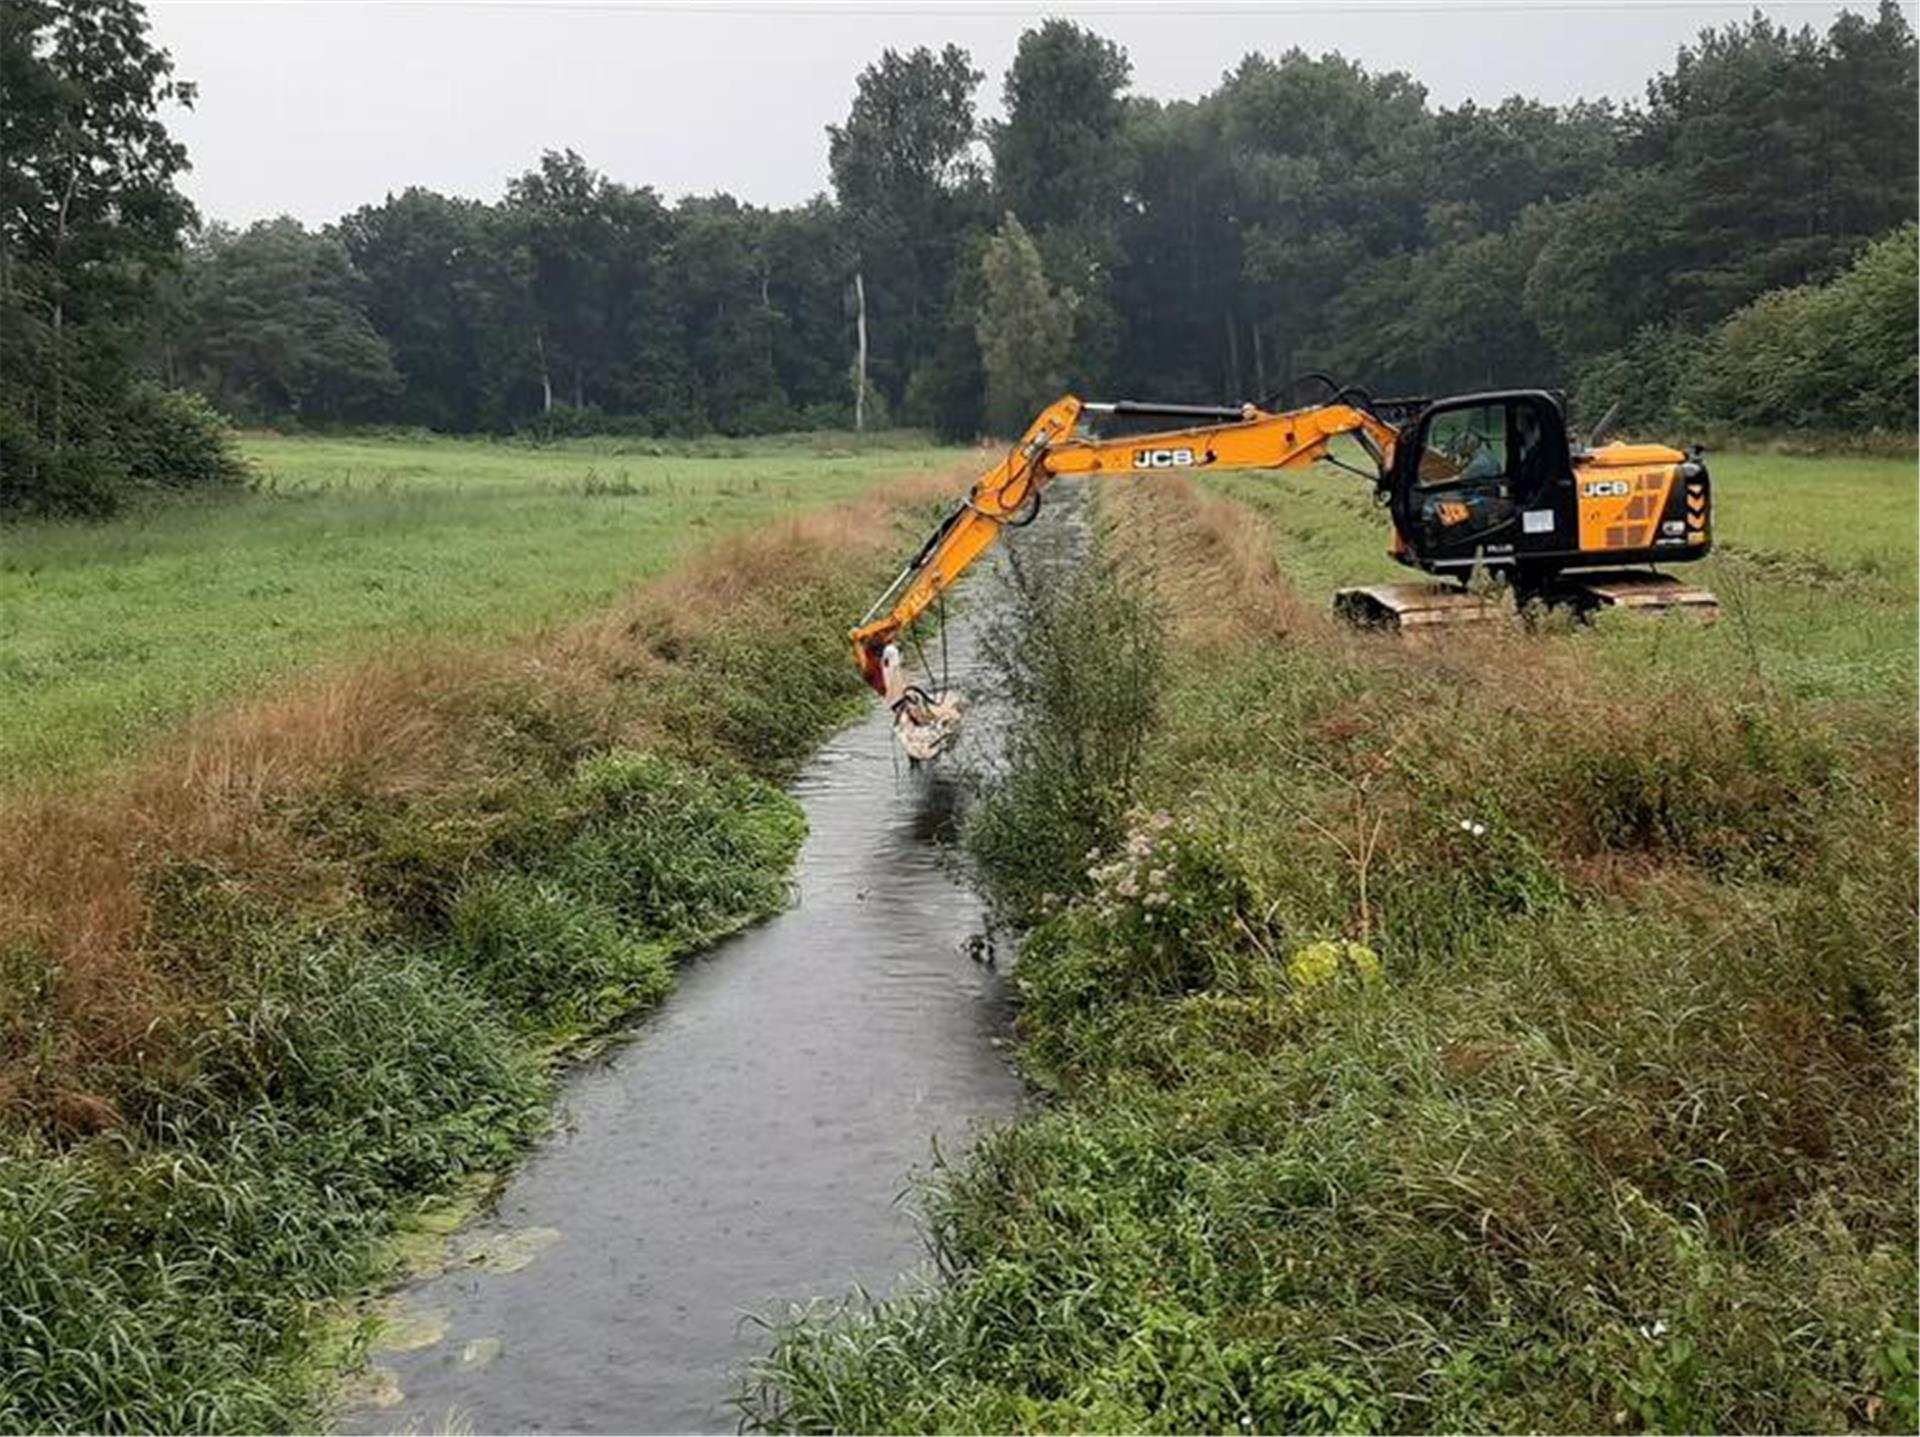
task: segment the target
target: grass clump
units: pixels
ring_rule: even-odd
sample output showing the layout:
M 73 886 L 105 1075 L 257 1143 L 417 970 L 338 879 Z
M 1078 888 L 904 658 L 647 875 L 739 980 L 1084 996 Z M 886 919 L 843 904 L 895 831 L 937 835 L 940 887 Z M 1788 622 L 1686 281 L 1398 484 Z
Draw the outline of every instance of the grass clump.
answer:
M 620 1015 L 649 1007 L 671 987 L 672 971 L 665 944 L 628 934 L 611 911 L 584 899 L 566 883 L 514 873 L 481 876 L 461 890 L 450 913 L 447 959 L 535 1031 L 592 1029 Z
M 372 1236 L 390 1229 L 396 1196 L 430 1192 L 464 1172 L 496 1168 L 540 1122 L 549 1084 L 544 1067 L 512 1041 L 497 1012 L 423 954 L 313 938 L 290 942 L 263 917 L 246 926 L 245 969 L 231 973 L 223 1022 L 203 1030 L 177 1083 L 156 1079 L 119 1094 L 121 1120 L 82 1140 L 11 1124 L 0 1142 L 0 1287 L 6 1294 L 7 1361 L 0 1379 L 0 1426 L 21 1431 L 241 1431 L 281 1429 L 320 1409 L 324 1388 L 302 1344 L 321 1305 L 374 1276 Z
M 1819 732 L 1789 731 L 1777 709 L 1735 702 L 1726 708 L 1698 707 L 1664 714 L 1639 743 L 1626 744 L 1609 733 L 1571 734 L 1538 776 L 1543 787 L 1556 795 L 1579 844 L 1594 851 L 1677 854 L 1715 869 L 1739 868 L 1787 875 L 1818 853 L 1835 806 L 1846 802 L 1848 779 L 1832 742 Z
M 974 851 L 988 888 L 1032 914 L 1016 970 L 1022 1065 L 1053 1101 L 941 1170 L 925 1195 L 937 1280 L 900 1300 L 818 1311 L 786 1330 L 745 1398 L 751 1420 L 776 1429 L 948 1431 L 1904 1431 L 1915 1421 L 1915 917 L 1911 715 L 1793 697 L 1759 684 L 1677 689 L 1580 659 L 1577 636 L 1482 632 L 1471 643 L 1378 642 L 1338 632 L 1244 554 L 1245 511 L 1159 484 L 1116 494 L 1115 556 L 1177 624 L 1118 828 L 1053 904 L 1027 909 L 1028 862 L 1003 844 Z M 997 801 L 1015 806 L 1051 793 L 1016 765 Z M 1028 726 L 1074 719 L 1030 705 Z
M 798 807 L 779 790 L 746 774 L 710 774 L 656 755 L 615 750 L 582 761 L 551 816 L 512 845 L 504 861 L 462 884 L 447 910 L 446 957 L 519 1022 L 543 1033 L 593 1031 L 614 1019 L 652 1005 L 672 986 L 672 959 L 784 904 L 785 876 L 805 831 Z

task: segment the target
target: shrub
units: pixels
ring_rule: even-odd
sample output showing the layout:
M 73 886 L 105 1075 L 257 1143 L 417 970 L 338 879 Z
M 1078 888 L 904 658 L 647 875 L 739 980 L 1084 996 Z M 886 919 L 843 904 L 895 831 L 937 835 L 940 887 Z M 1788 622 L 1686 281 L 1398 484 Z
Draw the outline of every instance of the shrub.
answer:
M 175 490 L 230 486 L 244 481 L 248 472 L 233 443 L 231 424 L 203 396 L 189 391 L 166 389 L 148 381 L 133 386 L 115 424 L 115 445 L 129 479 L 136 483 Z
M 1092 560 L 1064 581 L 1012 562 L 1016 595 L 1011 611 L 990 628 L 985 641 L 1013 712 L 989 791 L 967 822 L 965 845 L 997 907 L 1014 922 L 1030 922 L 1042 914 L 1049 894 L 1057 900 L 1087 891 L 1089 860 L 1120 842 L 1156 712 L 1156 697 L 1165 665 L 1160 622 L 1146 595 L 1120 581 L 1110 568 Z
M 522 1027 L 539 1034 L 590 1031 L 654 1005 L 672 986 L 667 944 L 635 936 L 614 914 L 550 878 L 516 873 L 479 876 L 459 893 L 451 908 L 446 956 Z
M 1591 358 L 1579 366 L 1573 386 L 1577 414 L 1590 423 L 1617 402 L 1620 428 L 1650 430 L 1679 425 L 1693 433 L 1827 431 L 1890 433 L 1909 446 L 1920 421 L 1920 336 L 1914 315 L 1920 304 L 1920 229 L 1909 223 L 1868 247 L 1843 274 L 1827 282 L 1768 291 L 1702 333 L 1649 325 L 1626 346 Z
M 850 401 L 818 402 L 805 406 L 801 411 L 801 428 L 807 430 L 832 431 L 851 431 L 853 426 L 853 407 Z
M 799 416 L 783 394 L 776 394 L 741 405 L 720 424 L 721 432 L 731 435 L 767 435 L 788 432 L 800 427 Z
M 79 435 L 57 451 L 45 443 L 28 421 L 0 408 L 0 515 L 92 518 L 108 516 L 119 506 L 129 480 L 120 456 L 97 435 Z
M 1713 329 L 1696 365 L 1676 386 L 1676 408 L 1690 419 L 1747 427 L 1884 429 L 1912 436 L 1920 420 L 1915 389 L 1920 380 L 1920 344 L 1915 317 L 1920 301 L 1920 229 L 1910 223 L 1870 246 L 1846 272 L 1829 283 L 1768 292 Z
M 561 808 L 565 842 L 544 860 L 574 891 L 618 914 L 633 930 L 688 946 L 740 921 L 777 909 L 786 899 L 785 872 L 805 833 L 805 819 L 797 805 L 776 787 L 743 774 L 704 771 L 655 755 L 616 750 L 588 759 L 580 767 Z
M 1089 853 L 1087 900 L 1074 908 L 1075 946 L 1100 958 L 1099 981 L 1080 988 L 1071 1001 L 1088 1006 L 1138 995 L 1176 996 L 1210 987 L 1233 987 L 1230 958 L 1239 948 L 1250 896 L 1245 877 L 1217 841 L 1190 823 L 1182 823 L 1163 812 L 1130 814 L 1122 840 L 1111 854 Z
M 0 516 L 9 512 L 40 517 L 100 518 L 115 512 L 133 492 L 142 489 L 180 490 L 237 485 L 248 476 L 226 420 L 199 395 L 140 382 L 130 387 L 116 407 L 89 411 L 77 417 L 67 442 L 56 450 L 23 417 L 0 409 Z

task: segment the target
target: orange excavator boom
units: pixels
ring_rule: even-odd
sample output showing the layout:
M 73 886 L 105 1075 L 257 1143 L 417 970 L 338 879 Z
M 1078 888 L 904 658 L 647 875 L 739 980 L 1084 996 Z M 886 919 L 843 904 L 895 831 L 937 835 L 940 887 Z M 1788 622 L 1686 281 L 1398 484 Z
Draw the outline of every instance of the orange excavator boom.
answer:
M 1389 472 L 1398 430 L 1367 410 L 1340 402 L 1270 413 L 1250 404 L 1234 409 L 1134 402 L 1090 403 L 1068 395 L 1049 405 L 938 527 L 850 634 L 855 659 L 867 683 L 889 700 L 886 653 L 902 632 L 1009 528 L 1020 527 L 1037 516 L 1043 490 L 1060 475 L 1184 474 L 1209 468 L 1268 469 L 1304 467 L 1326 456 L 1331 440 L 1347 434 L 1361 442 L 1382 477 Z M 1192 420 L 1176 427 L 1116 437 L 1097 437 L 1086 430 L 1090 421 L 1100 418 Z

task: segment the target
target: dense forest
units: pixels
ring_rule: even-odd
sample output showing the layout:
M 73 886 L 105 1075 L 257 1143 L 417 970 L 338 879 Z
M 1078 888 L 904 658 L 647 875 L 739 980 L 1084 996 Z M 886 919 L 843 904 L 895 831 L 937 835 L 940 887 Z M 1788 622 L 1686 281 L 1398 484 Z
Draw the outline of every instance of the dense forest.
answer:
M 674 201 L 609 179 L 572 150 L 550 151 L 491 203 L 411 187 L 313 232 L 291 218 L 202 227 L 173 184 L 187 158 L 156 117 L 165 103 L 192 102 L 133 0 L 17 0 L 0 29 L 5 106 L 0 191 L 0 501 L 86 489 L 88 466 L 154 467 L 122 441 L 159 423 L 188 435 L 201 415 L 183 390 L 249 422 L 416 425 L 457 432 L 728 432 L 903 423 L 958 436 L 1009 431 L 1060 388 L 1193 401 L 1271 398 L 1309 369 L 1398 394 L 1508 383 L 1554 384 L 1641 423 L 1910 430 L 1915 422 L 1916 69 L 1914 36 L 1897 4 L 1841 15 L 1824 35 L 1754 17 L 1701 35 L 1632 103 L 1433 105 L 1415 76 L 1371 71 L 1338 55 L 1249 54 L 1206 96 L 1169 102 L 1133 95 L 1124 50 L 1063 19 L 1028 29 L 1001 84 L 1004 120 L 980 119 L 981 74 L 962 49 L 886 51 L 860 75 L 850 114 L 826 133 L 833 192 L 791 209 L 763 209 L 722 194 Z

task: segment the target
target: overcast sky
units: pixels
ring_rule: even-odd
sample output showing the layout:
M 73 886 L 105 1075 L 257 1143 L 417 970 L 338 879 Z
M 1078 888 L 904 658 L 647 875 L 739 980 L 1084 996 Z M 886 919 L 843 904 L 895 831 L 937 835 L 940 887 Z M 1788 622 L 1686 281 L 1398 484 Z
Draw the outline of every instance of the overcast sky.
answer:
M 1336 50 L 1375 69 L 1407 69 L 1444 105 L 1521 93 L 1559 103 L 1582 97 L 1632 98 L 1703 27 L 1745 17 L 1751 1 L 1573 0 L 1436 2 L 1432 0 L 1204 0 L 1188 6 L 1115 0 L 1047 5 L 985 0 L 696 4 L 577 0 L 461 3 L 457 0 L 150 0 L 153 33 L 200 92 L 197 108 L 172 120 L 195 165 L 183 186 L 208 218 L 240 223 L 285 212 L 317 225 L 412 184 L 489 200 L 547 149 L 573 148 L 610 177 L 675 197 L 723 190 L 762 205 L 789 205 L 827 187 L 825 126 L 845 118 L 858 71 L 884 49 L 958 42 L 988 76 L 979 91 L 984 115 L 998 114 L 1001 77 L 1022 29 L 1049 15 L 1068 16 L 1124 45 L 1133 61 L 1135 92 L 1167 99 L 1204 93 L 1247 51 Z M 1807 1 L 1764 5 L 1776 18 L 1825 28 L 1842 5 Z

